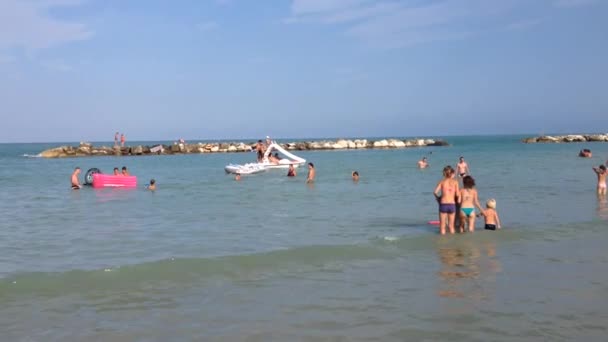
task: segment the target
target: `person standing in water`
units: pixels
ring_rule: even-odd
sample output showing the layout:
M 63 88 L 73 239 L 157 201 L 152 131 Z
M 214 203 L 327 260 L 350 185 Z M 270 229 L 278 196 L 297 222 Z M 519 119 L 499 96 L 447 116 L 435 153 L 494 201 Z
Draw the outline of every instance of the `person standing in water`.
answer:
M 462 155 L 459 159 L 459 164 L 458 162 L 457 167 L 458 175 L 462 178 L 465 176 L 470 174 L 470 171 L 468 165 L 465 161 L 463 156 Z
M 475 180 L 470 176 L 465 176 L 463 179 L 463 187 L 460 191 L 459 201 L 460 205 L 460 213 L 459 211 L 460 218 L 459 229 L 462 234 L 464 232 L 465 222 L 468 224 L 468 231 L 473 233 L 475 226 L 475 217 L 476 219 L 475 207 L 479 209 L 480 213 L 484 211 L 479 202 L 477 190 L 475 188 Z
M 80 167 L 76 167 L 73 172 L 71 176 L 71 186 L 72 190 L 77 190 L 81 189 L 81 186 L 78 177 L 81 171 Z
M 434 196 L 439 204 L 439 210 L 440 232 L 443 236 L 446 232 L 446 225 L 447 225 L 451 234 L 455 234 L 455 224 L 456 204 L 459 197 L 459 185 L 457 181 L 453 179 L 454 175 L 454 169 L 449 165 L 443 168 L 443 178 L 437 185 L 434 192 Z
M 496 210 L 496 201 L 493 199 L 489 199 L 486 204 L 487 209 L 479 211 L 481 215 L 484 216 L 485 226 L 484 228 L 487 230 L 492 230 L 501 229 L 500 219 Z
M 606 178 L 607 170 L 606 166 L 602 165 L 598 166 L 600 167 L 593 167 L 593 169 L 597 176 L 597 194 L 601 196 L 605 196 L 606 194 L 607 189 Z
M 290 164 L 288 170 L 287 177 L 295 177 L 296 175 L 296 171 L 293 165 L 294 164 Z
M 315 179 L 316 174 L 315 170 L 314 165 L 313 163 L 308 163 L 308 174 L 307 178 L 306 183 L 313 183 Z
M 418 162 L 418 168 L 423 169 L 428 167 L 429 166 L 427 160 L 427 159 L 428 158 L 424 157 L 419 161 Z

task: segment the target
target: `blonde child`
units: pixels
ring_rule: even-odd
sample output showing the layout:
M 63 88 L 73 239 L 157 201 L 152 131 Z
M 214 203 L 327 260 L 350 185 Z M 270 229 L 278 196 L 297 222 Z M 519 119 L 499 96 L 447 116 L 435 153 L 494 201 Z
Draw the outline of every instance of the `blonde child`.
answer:
M 501 229 L 500 219 L 496 210 L 496 202 L 493 198 L 487 201 L 485 210 L 481 211 L 481 215 L 484 215 L 485 227 L 486 230 L 492 230 Z

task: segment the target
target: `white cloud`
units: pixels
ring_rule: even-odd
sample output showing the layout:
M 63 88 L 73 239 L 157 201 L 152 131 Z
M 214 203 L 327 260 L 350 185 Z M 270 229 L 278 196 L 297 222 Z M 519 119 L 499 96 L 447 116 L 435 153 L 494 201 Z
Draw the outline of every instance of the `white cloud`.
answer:
M 83 24 L 66 21 L 54 18 L 49 14 L 49 10 L 59 7 L 74 6 L 80 5 L 83 1 L 73 0 L 43 0 L 39 1 L 29 0 L 0 0 L 0 49 L 22 48 L 31 51 L 49 48 L 71 42 L 90 39 L 94 33 Z
M 590 5 L 598 2 L 598 0 L 558 0 L 553 4 L 557 7 L 577 7 L 581 6 Z
M 201 31 L 208 31 L 215 30 L 217 27 L 218 29 L 218 24 L 216 22 L 212 21 L 205 21 L 207 22 L 198 23 L 196 26 L 197 29 Z
M 291 16 L 283 20 L 287 23 L 318 23 L 337 26 L 347 35 L 371 45 L 388 48 L 395 48 L 436 41 L 463 39 L 484 31 L 501 29 L 505 24 L 495 20 L 495 18 L 506 13 L 511 13 L 514 8 L 528 3 L 524 0 L 504 0 L 498 1 L 476 0 L 441 0 L 429 1 L 395 0 L 292 0 Z

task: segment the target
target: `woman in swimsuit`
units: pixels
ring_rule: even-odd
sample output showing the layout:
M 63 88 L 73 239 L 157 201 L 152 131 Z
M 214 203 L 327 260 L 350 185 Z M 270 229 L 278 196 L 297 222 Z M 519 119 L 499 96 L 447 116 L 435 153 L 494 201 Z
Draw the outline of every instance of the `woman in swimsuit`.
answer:
M 481 213 L 483 210 L 478 200 L 478 194 L 475 188 L 475 183 L 474 179 L 470 176 L 465 176 L 463 179 L 463 184 L 464 188 L 460 190 L 459 202 L 460 204 L 460 222 L 459 229 L 461 233 L 464 233 L 465 221 L 468 222 L 468 228 L 469 232 L 473 232 L 475 228 L 475 217 L 476 219 L 475 207 L 477 207 Z
M 440 232 L 443 236 L 446 232 L 446 222 L 449 227 L 450 234 L 455 234 L 455 221 L 456 205 L 459 194 L 459 185 L 457 181 L 453 179 L 455 172 L 451 166 L 446 166 L 443 170 L 443 174 L 444 178 L 437 184 L 434 194 L 439 204 L 439 210 Z

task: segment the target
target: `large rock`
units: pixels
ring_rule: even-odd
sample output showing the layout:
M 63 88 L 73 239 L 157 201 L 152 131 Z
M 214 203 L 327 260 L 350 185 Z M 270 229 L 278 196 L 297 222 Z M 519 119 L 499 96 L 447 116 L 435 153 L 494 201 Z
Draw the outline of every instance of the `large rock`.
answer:
M 170 149 L 172 153 L 179 153 L 180 151 L 180 146 L 177 144 L 173 144 Z
M 60 147 L 54 148 L 46 150 L 40 153 L 40 156 L 46 158 L 58 158 L 63 157 L 65 156 L 64 149 L 65 148 L 67 148 L 67 146 L 62 146 Z
M 389 142 L 385 139 L 382 140 L 373 142 L 373 147 L 376 148 L 385 148 L 389 146 L 388 143 Z
M 542 137 L 538 137 L 537 140 L 539 142 L 545 142 L 556 143 L 560 141 L 561 140 L 557 138 L 552 136 L 540 136 Z
M 142 155 L 144 151 L 142 150 L 144 150 L 142 145 L 137 145 L 139 146 L 133 147 L 131 149 L 131 154 L 138 155 Z
M 587 140 L 584 136 L 580 135 L 567 135 L 563 137 L 562 136 L 562 140 L 566 142 L 584 142 Z
M 529 138 L 524 138 L 522 141 L 522 142 L 527 144 L 531 143 L 535 143 L 539 140 L 535 137 L 527 137 Z
M 429 146 L 449 146 L 449 143 L 445 141 L 441 140 L 437 140 L 432 144 L 426 145 Z
M 597 134 L 595 135 L 590 135 L 586 136 L 586 140 L 592 142 L 601 142 L 608 141 L 608 135 L 603 135 Z
M 395 139 L 390 139 L 388 142 L 388 146 L 392 148 L 401 148 L 405 147 L 405 143 L 403 141 Z

